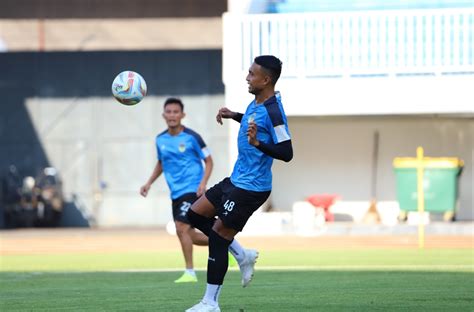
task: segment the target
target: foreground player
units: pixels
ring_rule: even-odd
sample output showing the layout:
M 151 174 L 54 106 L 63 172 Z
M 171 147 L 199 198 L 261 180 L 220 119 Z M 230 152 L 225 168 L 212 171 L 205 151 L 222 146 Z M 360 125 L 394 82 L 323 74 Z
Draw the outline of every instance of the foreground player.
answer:
M 281 73 L 281 61 L 276 57 L 269 55 L 256 57 L 250 68 L 246 79 L 249 86 L 249 92 L 255 95 L 255 99 L 248 106 L 244 115 L 234 112 L 225 107 L 220 109 L 216 118 L 221 125 L 223 118 L 231 118 L 241 123 L 238 138 L 238 157 L 231 176 L 223 180 L 211 188 L 192 205 L 187 214 L 191 224 L 209 236 L 209 253 L 207 273 L 207 287 L 203 300 L 186 311 L 213 312 L 220 312 L 218 300 L 226 272 L 228 268 L 228 247 L 233 245 L 235 235 L 242 230 L 252 213 L 260 207 L 270 195 L 272 184 L 272 177 L 271 168 L 274 158 L 288 162 L 292 159 L 293 155 L 292 145 L 286 118 L 281 101 L 279 93 L 275 91 L 275 85 Z M 256 252 L 248 250 L 241 250 L 241 260 L 237 257 L 242 273 L 242 283 L 245 288 L 250 281 L 253 274 Z M 214 222 L 214 215 L 219 218 Z
M 171 192 L 173 218 L 185 261 L 186 269 L 182 276 L 175 281 L 175 283 L 192 282 L 198 282 L 193 266 L 193 244 L 204 246 L 208 245 L 208 237 L 191 227 L 186 216 L 187 211 L 193 202 L 206 191 L 206 185 L 211 174 L 213 165 L 212 158 L 204 142 L 199 134 L 181 124 L 181 120 L 185 117 L 184 106 L 181 100 L 176 98 L 168 98 L 164 104 L 163 116 L 169 128 L 156 137 L 156 145 L 158 156 L 158 160 L 152 173 L 146 184 L 141 187 L 140 194 L 145 197 L 155 180 L 164 172 L 166 180 Z M 205 165 L 203 170 L 202 159 Z

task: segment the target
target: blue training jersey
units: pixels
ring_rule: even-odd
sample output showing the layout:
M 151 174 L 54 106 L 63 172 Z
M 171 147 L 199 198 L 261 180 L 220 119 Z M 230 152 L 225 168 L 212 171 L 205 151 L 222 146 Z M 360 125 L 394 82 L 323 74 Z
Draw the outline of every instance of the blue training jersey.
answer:
M 167 130 L 163 132 L 156 137 L 156 144 L 158 159 L 161 162 L 164 174 L 171 193 L 171 198 L 176 199 L 184 194 L 196 192 L 201 181 L 204 173 L 202 160 L 209 156 L 210 154 L 201 136 L 192 130 L 185 127 L 182 132 L 174 136 L 169 134 Z
M 281 101 L 280 94 L 277 92 L 274 96 L 270 98 L 263 103 L 257 104 L 255 100 L 251 102 L 242 118 L 238 138 L 238 157 L 231 175 L 231 182 L 236 186 L 243 189 L 253 191 L 269 191 L 272 187 L 272 174 L 271 169 L 273 161 L 272 157 L 265 154 L 255 147 L 248 143 L 247 130 L 249 122 L 253 120 L 257 126 L 257 138 L 260 142 L 277 144 L 291 139 L 288 127 L 287 120 Z

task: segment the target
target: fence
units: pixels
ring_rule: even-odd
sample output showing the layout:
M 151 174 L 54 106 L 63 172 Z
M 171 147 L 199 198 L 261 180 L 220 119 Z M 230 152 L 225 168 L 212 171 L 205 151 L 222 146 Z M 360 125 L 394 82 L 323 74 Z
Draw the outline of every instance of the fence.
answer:
M 474 7 L 464 9 L 436 9 L 342 12 L 252 15 L 239 15 L 225 14 L 224 19 L 224 80 L 234 75 L 236 71 L 247 71 L 255 56 L 266 54 L 278 55 L 285 65 L 284 78 L 353 77 L 369 75 L 385 76 L 414 75 L 474 74 Z

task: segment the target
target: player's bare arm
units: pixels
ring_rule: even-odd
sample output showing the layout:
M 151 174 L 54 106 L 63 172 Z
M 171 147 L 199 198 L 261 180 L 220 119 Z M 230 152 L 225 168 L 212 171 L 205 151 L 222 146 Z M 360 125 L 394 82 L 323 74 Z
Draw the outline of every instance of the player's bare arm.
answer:
M 211 156 L 209 156 L 204 159 L 205 167 L 205 169 L 203 177 L 197 190 L 196 193 L 198 197 L 204 194 L 207 188 L 207 183 L 211 174 L 213 167 L 213 161 Z
M 216 117 L 217 122 L 222 125 L 223 124 L 222 119 L 227 119 L 231 118 L 239 122 L 241 121 L 243 115 L 240 113 L 234 112 L 227 108 L 228 107 L 222 107 L 224 108 L 219 109 L 218 113 Z
M 163 170 L 162 165 L 160 161 L 157 161 L 157 164 L 156 164 L 151 176 L 150 177 L 146 183 L 140 188 L 140 194 L 144 197 L 146 197 L 148 193 L 151 186 L 158 177 L 162 174 Z

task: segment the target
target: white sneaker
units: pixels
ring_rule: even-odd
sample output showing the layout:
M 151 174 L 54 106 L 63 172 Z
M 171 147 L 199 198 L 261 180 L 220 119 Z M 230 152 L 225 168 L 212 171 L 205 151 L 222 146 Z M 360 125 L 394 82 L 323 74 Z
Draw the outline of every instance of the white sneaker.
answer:
M 221 312 L 221 311 L 218 305 L 212 305 L 204 301 L 202 301 L 200 302 L 187 310 L 184 312 Z
M 254 273 L 254 267 L 259 254 L 257 250 L 249 249 L 245 249 L 244 252 L 245 256 L 244 260 L 240 265 L 239 263 L 242 278 L 241 281 L 243 287 L 246 287 L 251 281 L 253 277 Z

